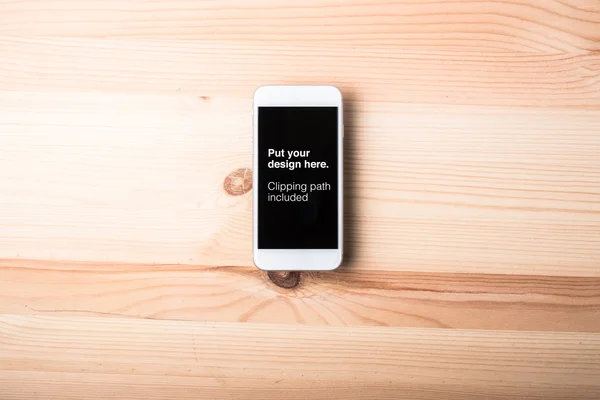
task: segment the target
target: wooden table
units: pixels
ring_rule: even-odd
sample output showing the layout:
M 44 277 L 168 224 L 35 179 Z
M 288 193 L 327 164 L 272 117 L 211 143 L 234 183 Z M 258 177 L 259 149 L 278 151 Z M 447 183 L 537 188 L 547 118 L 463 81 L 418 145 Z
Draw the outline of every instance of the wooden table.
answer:
M 0 399 L 449 399 L 600 398 L 600 0 L 426 1 L 316 0 L 266 1 L 0 0 Z M 346 261 L 336 273 L 264 274 L 251 265 L 251 97 L 257 85 L 335 83 L 346 97 Z

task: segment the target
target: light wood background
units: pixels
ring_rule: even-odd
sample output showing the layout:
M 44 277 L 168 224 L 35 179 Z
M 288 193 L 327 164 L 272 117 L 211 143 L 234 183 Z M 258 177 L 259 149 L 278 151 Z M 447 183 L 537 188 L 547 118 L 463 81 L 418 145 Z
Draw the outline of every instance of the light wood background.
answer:
M 246 1 L 158 0 L 0 0 L 0 399 L 467 399 L 600 399 L 600 0 L 422 1 L 330 0 Z M 251 191 L 243 178 L 251 175 L 251 96 L 257 85 L 326 83 L 340 86 L 346 99 L 346 262 L 338 272 L 268 276 L 251 266 Z

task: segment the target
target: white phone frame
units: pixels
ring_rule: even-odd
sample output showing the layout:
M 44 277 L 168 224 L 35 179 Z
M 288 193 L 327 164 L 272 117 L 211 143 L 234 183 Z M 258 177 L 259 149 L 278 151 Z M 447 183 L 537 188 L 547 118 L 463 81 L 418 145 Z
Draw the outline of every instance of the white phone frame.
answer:
M 341 92 L 334 86 L 299 86 L 286 85 L 282 86 L 261 86 L 254 92 L 253 113 L 253 244 L 253 257 L 255 265 L 261 270 L 272 271 L 319 271 L 336 269 L 341 263 L 343 256 L 343 141 L 344 134 L 343 121 L 343 104 Z M 334 106 L 338 108 L 338 249 L 258 249 L 258 179 L 260 172 L 258 165 L 258 108 L 263 106 L 308 106 L 312 107 L 327 106 Z

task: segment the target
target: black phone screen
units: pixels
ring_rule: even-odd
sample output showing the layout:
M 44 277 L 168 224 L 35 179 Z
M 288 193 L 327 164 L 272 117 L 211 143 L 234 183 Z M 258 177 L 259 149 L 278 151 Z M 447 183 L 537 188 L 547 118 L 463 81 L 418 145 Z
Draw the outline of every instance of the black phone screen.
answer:
M 338 107 L 280 107 L 258 107 L 258 249 L 338 249 Z

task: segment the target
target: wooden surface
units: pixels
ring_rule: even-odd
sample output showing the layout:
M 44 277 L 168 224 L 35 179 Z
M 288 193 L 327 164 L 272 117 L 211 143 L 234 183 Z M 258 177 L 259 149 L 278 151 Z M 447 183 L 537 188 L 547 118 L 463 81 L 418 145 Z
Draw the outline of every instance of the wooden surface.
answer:
M 315 0 L 269 1 L 0 0 L 0 399 L 457 399 L 600 399 L 600 0 L 426 1 Z M 241 178 L 251 172 L 251 97 L 255 86 L 272 83 L 323 83 L 339 85 L 346 99 L 346 263 L 336 272 L 268 276 L 251 266 L 251 191 Z

